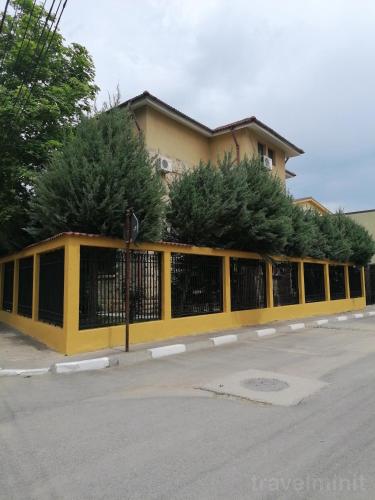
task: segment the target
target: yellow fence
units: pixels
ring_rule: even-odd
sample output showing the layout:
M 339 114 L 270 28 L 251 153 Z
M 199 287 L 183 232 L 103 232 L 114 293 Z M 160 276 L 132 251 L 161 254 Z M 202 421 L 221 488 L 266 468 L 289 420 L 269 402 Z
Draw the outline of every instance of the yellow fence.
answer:
M 262 259 L 261 255 L 248 252 L 163 243 L 149 244 L 133 244 L 132 249 L 159 252 L 161 256 L 161 316 L 159 320 L 130 324 L 130 343 L 134 344 L 211 331 L 265 323 L 277 320 L 292 320 L 306 316 L 330 314 L 365 308 L 365 292 L 364 271 L 361 267 L 361 297 L 351 298 L 348 265 L 344 264 L 345 276 L 345 298 L 338 300 L 330 300 L 329 265 L 341 264 L 324 260 L 272 257 L 273 261 L 289 261 L 298 263 L 299 299 L 298 304 L 275 307 L 273 301 L 273 287 L 272 260 L 266 262 L 266 308 L 232 311 L 231 306 L 230 258 Z M 121 249 L 125 246 L 121 240 L 110 238 L 69 233 L 65 233 L 40 243 L 30 246 L 15 254 L 0 259 L 1 269 L 0 304 L 0 321 L 12 326 L 46 344 L 52 348 L 64 354 L 71 354 L 121 345 L 124 343 L 124 325 L 119 325 L 79 330 L 80 272 L 80 246 Z M 217 256 L 222 258 L 223 294 L 222 312 L 186 317 L 172 317 L 171 291 L 171 253 Z M 63 321 L 60 327 L 40 319 L 39 298 L 39 273 L 41 258 L 44 254 L 64 248 L 63 267 Z M 305 303 L 304 268 L 305 263 L 322 263 L 324 267 L 325 301 Z M 32 299 L 29 317 L 19 312 L 19 262 L 26 257 L 32 257 Z M 13 285 L 11 310 L 4 310 L 4 285 L 6 264 L 12 261 Z M 51 284 L 51 295 L 54 290 Z

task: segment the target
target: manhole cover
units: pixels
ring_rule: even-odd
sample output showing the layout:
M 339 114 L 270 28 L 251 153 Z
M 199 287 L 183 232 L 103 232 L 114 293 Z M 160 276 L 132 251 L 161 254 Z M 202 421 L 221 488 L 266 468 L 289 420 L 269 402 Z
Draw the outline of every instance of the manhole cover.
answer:
M 281 391 L 289 387 L 289 385 L 287 382 L 274 378 L 252 378 L 242 382 L 242 385 L 249 389 L 257 391 L 268 392 L 274 392 Z

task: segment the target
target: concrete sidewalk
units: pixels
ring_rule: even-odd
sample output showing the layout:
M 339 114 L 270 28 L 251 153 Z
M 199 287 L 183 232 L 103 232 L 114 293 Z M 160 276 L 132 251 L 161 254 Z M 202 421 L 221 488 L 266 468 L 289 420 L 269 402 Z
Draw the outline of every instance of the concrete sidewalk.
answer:
M 239 340 L 249 338 L 260 341 L 265 340 L 269 336 L 275 336 L 290 333 L 296 334 L 300 330 L 307 328 L 323 328 L 328 322 L 331 327 L 333 321 L 336 329 L 341 327 L 345 321 L 359 319 L 363 316 L 375 315 L 375 306 L 369 306 L 363 311 L 348 312 L 344 314 L 321 317 L 308 317 L 292 321 L 281 321 L 268 324 L 245 327 L 234 329 L 211 332 L 194 336 L 177 337 L 162 341 L 156 341 L 152 343 L 131 345 L 129 353 L 125 353 L 123 346 L 71 356 L 66 356 L 54 351 L 37 341 L 4 324 L 0 323 L 0 370 L 15 369 L 25 370 L 30 369 L 49 368 L 57 363 L 77 362 L 107 357 L 112 364 L 130 365 L 150 359 L 176 353 L 196 351 L 216 347 Z M 181 346 L 173 352 L 172 346 Z

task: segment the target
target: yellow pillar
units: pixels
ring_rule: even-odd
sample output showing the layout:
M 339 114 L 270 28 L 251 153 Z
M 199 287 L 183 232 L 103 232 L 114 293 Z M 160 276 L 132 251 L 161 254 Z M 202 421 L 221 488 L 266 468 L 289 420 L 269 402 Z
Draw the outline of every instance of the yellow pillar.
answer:
M 304 269 L 304 265 L 303 261 L 299 261 L 298 264 L 298 277 L 299 297 L 299 304 L 305 304 L 305 290 Z
M 349 274 L 349 267 L 350 266 L 346 265 L 344 267 L 345 286 L 345 291 L 346 299 L 350 298 L 350 291 Z
M 271 262 L 266 262 L 266 286 L 267 306 L 268 308 L 272 308 L 274 306 L 273 293 L 273 266 Z
M 13 306 L 12 310 L 13 314 L 18 314 L 18 300 L 19 280 L 19 260 L 15 258 L 14 265 L 13 286 Z
M 39 256 L 38 254 L 34 254 L 33 259 L 33 278 L 32 301 L 32 318 L 34 321 L 38 320 L 39 300 Z
M 163 320 L 167 320 L 171 319 L 171 252 L 166 251 L 162 253 L 162 281 L 161 285 L 162 293 L 162 313 L 161 315 Z
M 231 291 L 230 268 L 230 256 L 224 256 L 223 259 L 223 288 L 224 286 L 223 293 L 223 312 L 231 312 Z
M 79 329 L 79 294 L 80 262 L 80 246 L 78 240 L 73 238 L 68 238 L 65 243 L 64 272 L 64 316 L 63 327 L 65 338 L 65 352 L 67 355 L 70 351 L 70 343 L 74 335 L 76 335 Z
M 329 269 L 329 264 L 324 264 L 324 277 L 325 295 L 325 299 L 326 301 L 330 301 L 330 288 Z
M 366 288 L 365 271 L 365 267 L 363 266 L 361 266 L 361 283 L 362 293 L 362 297 L 366 297 Z

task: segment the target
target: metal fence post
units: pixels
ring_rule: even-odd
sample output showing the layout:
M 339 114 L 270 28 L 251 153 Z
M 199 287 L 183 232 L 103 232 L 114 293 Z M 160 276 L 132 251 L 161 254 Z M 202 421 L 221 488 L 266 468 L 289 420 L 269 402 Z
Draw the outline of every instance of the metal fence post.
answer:
M 167 320 L 171 319 L 171 252 L 163 251 L 162 256 L 162 268 L 161 279 L 162 277 L 161 290 L 162 297 L 161 304 L 161 317 L 163 320 Z
M 344 265 L 344 269 L 345 287 L 345 298 L 348 299 L 350 298 L 350 291 L 349 272 L 349 267 L 346 263 L 346 265 Z
M 273 290 L 273 266 L 271 262 L 266 262 L 266 291 L 267 303 L 267 307 L 270 308 L 274 307 Z
M 223 312 L 231 312 L 231 290 L 230 267 L 230 256 L 223 256 L 223 279 L 222 286 L 224 287 L 223 292 Z
M 329 268 L 329 264 L 327 263 L 325 264 L 324 265 L 324 276 L 325 294 L 325 301 L 329 301 L 331 300 L 330 293 L 330 287 Z
M 305 290 L 304 269 L 304 262 L 299 260 L 298 265 L 298 284 L 299 300 L 299 304 L 305 304 Z

